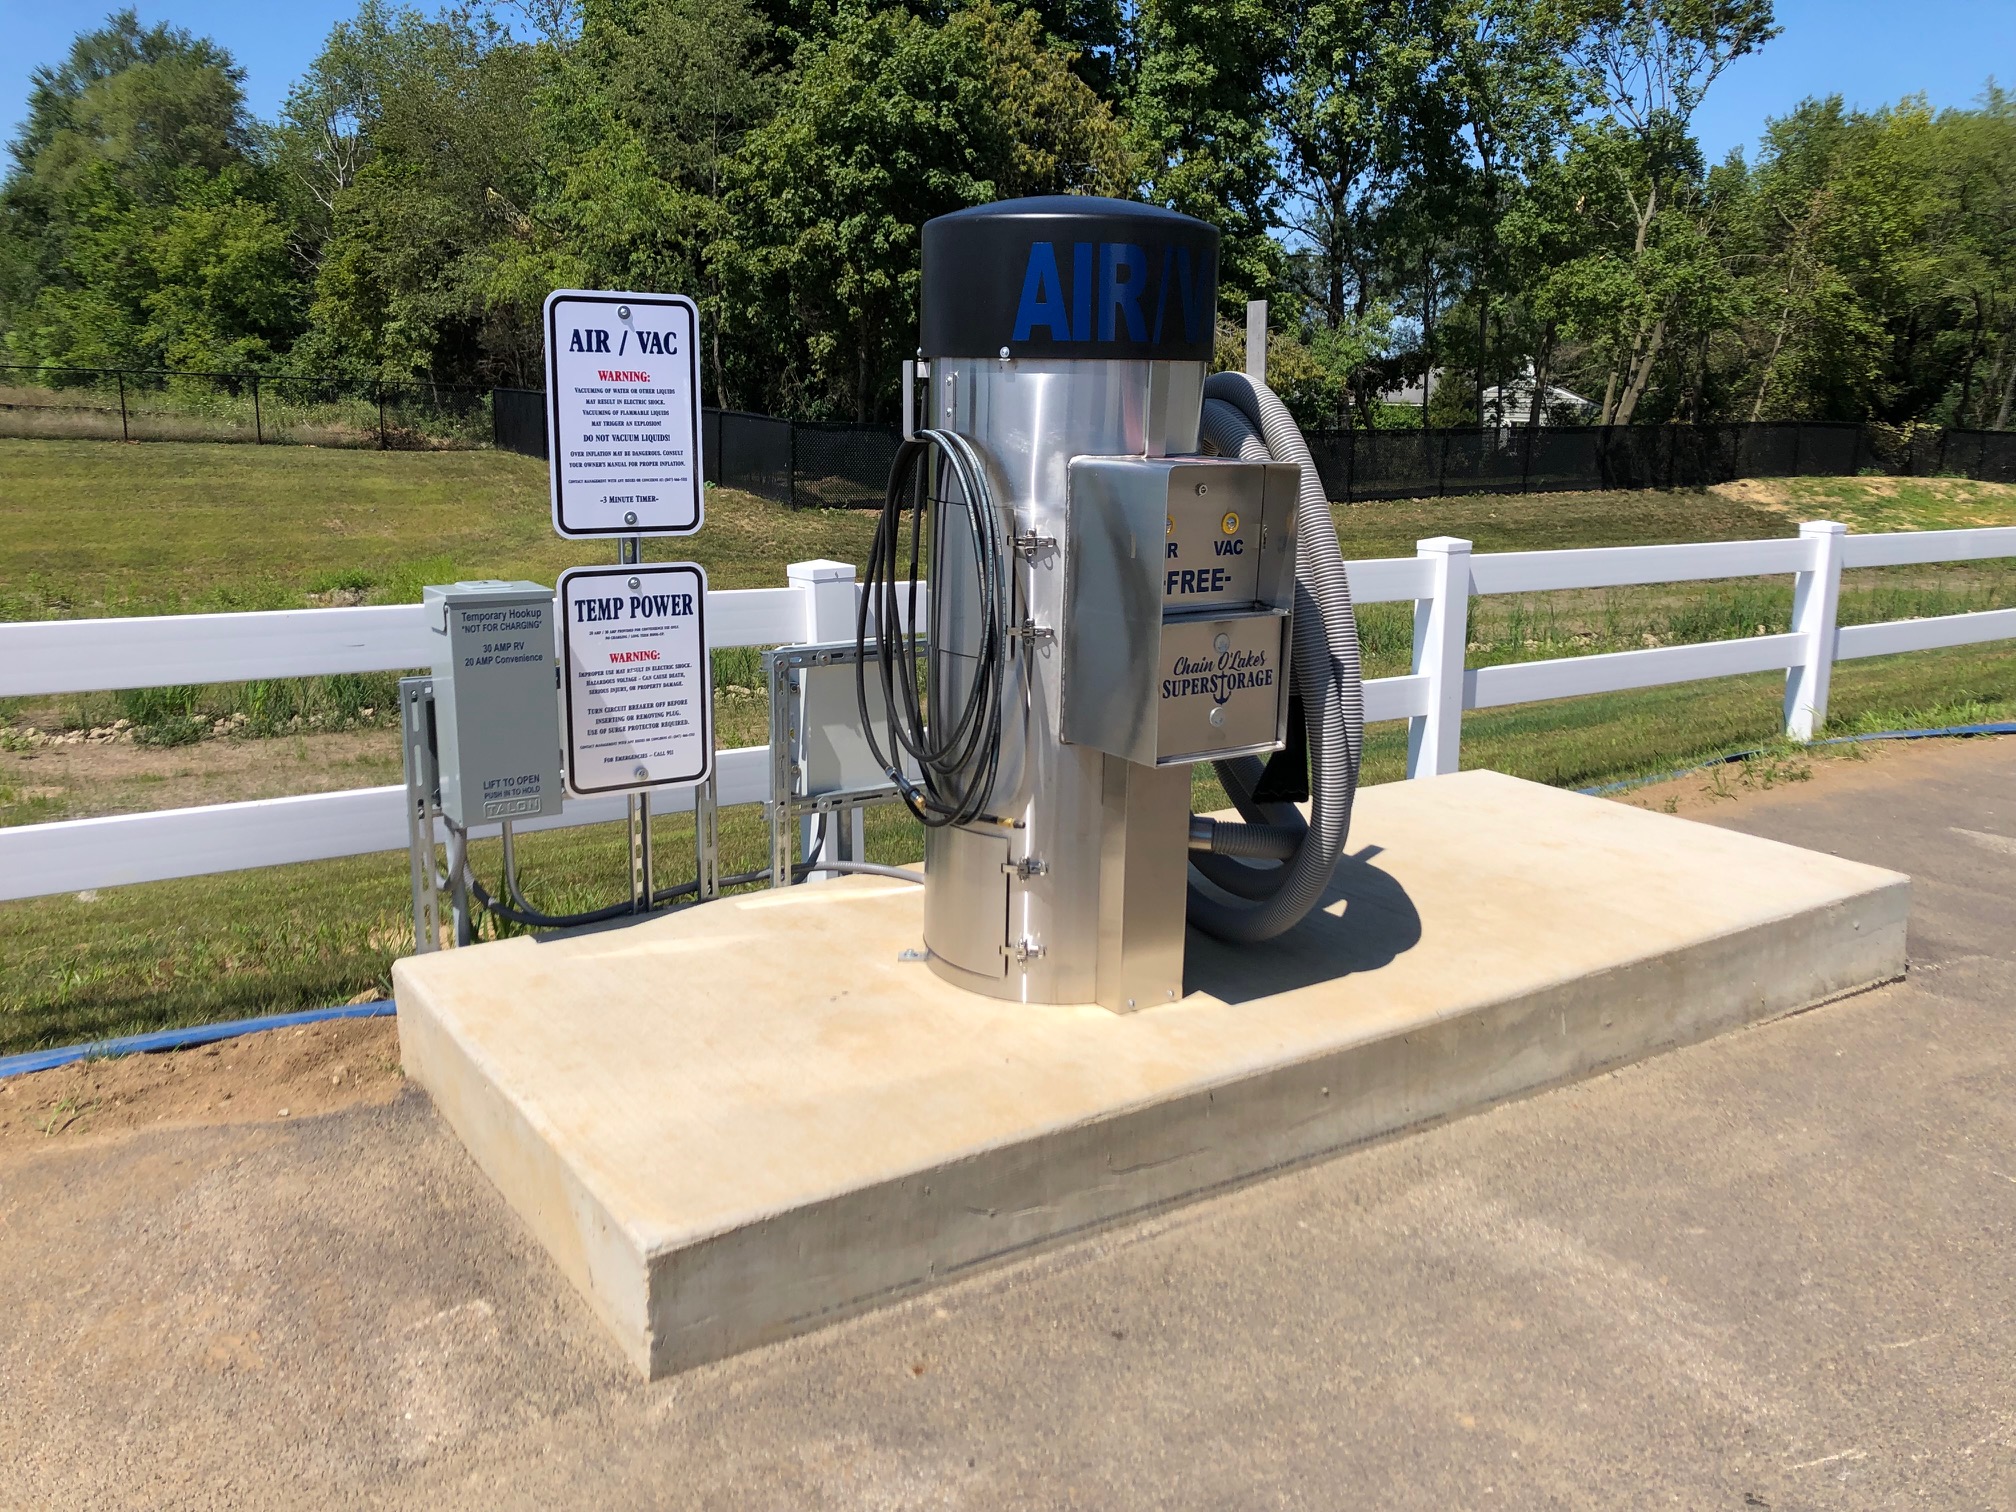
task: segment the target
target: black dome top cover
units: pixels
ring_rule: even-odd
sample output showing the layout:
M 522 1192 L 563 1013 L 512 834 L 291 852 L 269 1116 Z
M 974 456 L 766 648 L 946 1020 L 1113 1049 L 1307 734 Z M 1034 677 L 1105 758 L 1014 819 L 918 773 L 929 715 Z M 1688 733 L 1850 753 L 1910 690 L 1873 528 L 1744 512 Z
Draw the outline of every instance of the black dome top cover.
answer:
M 1213 347 L 1219 232 L 1205 222 L 1160 208 L 1103 197 L 1049 196 L 997 202 L 934 218 L 922 228 L 921 349 L 926 357 L 1033 357 L 1091 360 L 1144 359 L 1209 361 Z

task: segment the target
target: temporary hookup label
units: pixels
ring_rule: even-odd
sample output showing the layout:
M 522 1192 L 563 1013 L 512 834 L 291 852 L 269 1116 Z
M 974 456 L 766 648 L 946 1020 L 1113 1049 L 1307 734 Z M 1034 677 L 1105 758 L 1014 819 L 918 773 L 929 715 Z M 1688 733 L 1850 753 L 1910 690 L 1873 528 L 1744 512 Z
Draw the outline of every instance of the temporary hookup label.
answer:
M 550 489 L 554 524 L 561 536 L 686 535 L 701 529 L 703 508 L 697 307 L 686 296 L 562 290 L 549 295 L 544 305 Z
M 574 568 L 561 575 L 559 586 L 568 790 L 579 796 L 695 785 L 707 777 L 713 753 L 712 686 L 704 626 L 706 573 L 695 563 Z

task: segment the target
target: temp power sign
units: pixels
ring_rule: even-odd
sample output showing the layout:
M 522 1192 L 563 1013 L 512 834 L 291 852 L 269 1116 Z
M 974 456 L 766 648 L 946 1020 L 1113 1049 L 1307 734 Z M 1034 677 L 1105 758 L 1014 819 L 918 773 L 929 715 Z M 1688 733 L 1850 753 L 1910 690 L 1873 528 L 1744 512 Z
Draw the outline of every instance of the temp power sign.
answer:
M 685 296 L 561 290 L 549 295 L 544 305 L 550 487 L 555 529 L 564 537 L 692 534 L 703 524 L 698 325 L 696 306 Z
M 703 620 L 707 580 L 700 565 L 680 563 L 578 568 L 563 573 L 559 585 L 567 788 L 577 796 L 693 785 L 707 778 L 712 758 L 712 685 Z

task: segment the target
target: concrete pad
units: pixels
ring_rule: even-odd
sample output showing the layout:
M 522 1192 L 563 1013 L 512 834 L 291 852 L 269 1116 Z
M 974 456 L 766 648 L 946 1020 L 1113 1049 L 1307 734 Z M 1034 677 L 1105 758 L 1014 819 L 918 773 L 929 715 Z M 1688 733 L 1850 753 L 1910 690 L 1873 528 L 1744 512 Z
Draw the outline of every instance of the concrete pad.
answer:
M 1273 945 L 1233 949 L 1192 934 L 1184 1000 L 1136 1014 L 1004 1003 L 963 993 L 898 955 L 920 943 L 921 891 L 863 877 L 735 898 L 603 933 L 510 941 L 406 960 L 394 969 L 404 1064 L 641 1371 L 656 1376 L 816 1326 L 1009 1254 L 1357 1142 L 1787 1012 L 1902 974 L 1909 879 L 1877 868 L 1483 772 L 1377 787 L 1360 795 L 1350 857 L 1320 912 Z

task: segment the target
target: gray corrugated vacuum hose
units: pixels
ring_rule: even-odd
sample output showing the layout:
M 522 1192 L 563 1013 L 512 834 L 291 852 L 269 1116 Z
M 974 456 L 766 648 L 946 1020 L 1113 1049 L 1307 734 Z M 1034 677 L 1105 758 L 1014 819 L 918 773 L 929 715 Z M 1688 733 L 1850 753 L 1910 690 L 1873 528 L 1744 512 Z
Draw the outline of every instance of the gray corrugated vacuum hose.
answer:
M 1194 871 L 1188 910 L 1190 921 L 1218 938 L 1242 944 L 1272 939 L 1297 924 L 1320 899 L 1345 846 L 1362 753 L 1364 711 L 1358 635 L 1345 569 L 1323 485 L 1298 426 L 1272 389 L 1242 373 L 1212 374 L 1205 386 L 1203 438 L 1222 455 L 1297 463 L 1301 467 L 1292 658 L 1293 684 L 1303 703 L 1311 772 L 1311 809 L 1306 824 L 1292 804 L 1257 804 L 1252 797 L 1263 765 L 1253 757 L 1218 763 L 1217 772 L 1246 825 L 1218 824 L 1207 831 L 1209 848 L 1190 853 Z M 1255 867 L 1238 858 L 1283 855 L 1292 836 L 1292 852 L 1277 866 Z

